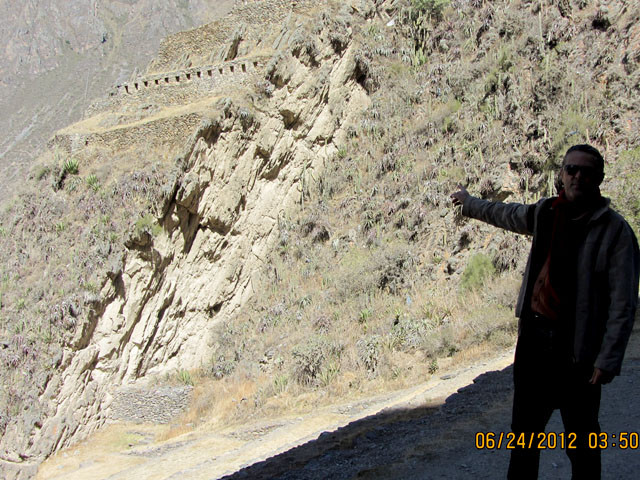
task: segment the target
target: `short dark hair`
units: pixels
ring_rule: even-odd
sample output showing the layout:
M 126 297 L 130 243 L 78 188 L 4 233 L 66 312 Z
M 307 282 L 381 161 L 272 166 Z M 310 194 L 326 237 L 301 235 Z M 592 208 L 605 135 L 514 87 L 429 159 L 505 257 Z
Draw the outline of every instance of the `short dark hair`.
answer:
M 590 145 L 586 144 L 579 144 L 571 147 L 567 150 L 563 159 L 563 164 L 568 154 L 574 151 L 582 152 L 590 155 L 596 160 L 597 164 L 597 168 L 599 169 L 600 173 L 604 174 L 604 159 L 601 153 L 594 147 Z

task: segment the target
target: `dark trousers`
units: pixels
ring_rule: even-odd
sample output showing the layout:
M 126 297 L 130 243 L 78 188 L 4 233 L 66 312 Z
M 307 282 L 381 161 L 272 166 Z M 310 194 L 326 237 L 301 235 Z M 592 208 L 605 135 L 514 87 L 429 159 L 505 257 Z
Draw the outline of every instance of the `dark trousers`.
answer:
M 559 322 L 551 322 L 543 318 L 528 318 L 522 320 L 514 362 L 514 398 L 511 431 L 517 436 L 524 432 L 525 438 L 534 433 L 536 439 L 546 438 L 536 434 L 543 432 L 554 410 L 560 408 L 564 429 L 565 447 L 569 447 L 570 433 L 576 433 L 576 441 L 571 445 L 577 448 L 564 448 L 572 464 L 572 480 L 600 479 L 601 463 L 599 449 L 589 449 L 589 433 L 600 433 L 598 418 L 601 390 L 599 385 L 591 385 L 589 381 L 593 370 L 593 366 L 582 366 L 572 361 L 570 351 L 570 340 L 565 332 L 557 326 Z M 537 479 L 540 452 L 538 448 L 517 448 L 511 451 L 508 479 L 517 480 Z M 560 448 L 559 439 L 555 448 Z M 561 432 L 555 432 L 558 439 Z

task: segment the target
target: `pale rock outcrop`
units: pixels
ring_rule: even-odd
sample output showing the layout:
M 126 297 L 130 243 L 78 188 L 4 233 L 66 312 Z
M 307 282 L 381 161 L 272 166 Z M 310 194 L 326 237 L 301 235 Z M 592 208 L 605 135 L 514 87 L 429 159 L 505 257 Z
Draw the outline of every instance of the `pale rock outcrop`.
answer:
M 4 435 L 2 451 L 19 451 L 15 458 L 5 456 L 4 460 L 14 462 L 36 461 L 95 430 L 110 417 L 110 406 L 123 385 L 131 391 L 139 378 L 184 369 L 192 369 L 209 363 L 212 350 L 212 328 L 231 317 L 255 293 L 255 275 L 264 265 L 278 238 L 278 216 L 300 205 L 305 187 L 317 179 L 345 139 L 347 127 L 369 102 L 366 91 L 358 81 L 355 45 L 337 50 L 331 45 L 326 27 L 315 39 L 317 47 L 314 63 L 292 54 L 288 47 L 276 53 L 267 73 L 275 84 L 271 96 L 253 96 L 253 102 L 230 96 L 220 99 L 192 136 L 179 164 L 180 171 L 158 216 L 159 232 L 134 231 L 127 241 L 124 258 L 105 283 L 89 322 L 74 341 L 75 350 L 65 349 L 60 367 L 61 376 L 52 378 L 40 400 L 47 408 L 48 415 L 39 422 L 25 445 L 13 449 L 6 444 L 19 436 Z M 22 469 L 27 478 L 31 470 Z

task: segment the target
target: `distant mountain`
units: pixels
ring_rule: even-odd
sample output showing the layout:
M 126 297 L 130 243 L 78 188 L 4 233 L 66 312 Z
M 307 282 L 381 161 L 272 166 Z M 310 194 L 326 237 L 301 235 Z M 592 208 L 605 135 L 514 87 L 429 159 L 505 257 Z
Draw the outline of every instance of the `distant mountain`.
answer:
M 12 189 L 7 187 L 24 178 L 33 160 L 43 148 L 54 131 L 81 118 L 83 112 L 95 97 L 104 95 L 113 84 L 127 79 L 137 72 L 146 68 L 146 64 L 154 55 L 161 39 L 172 33 L 195 27 L 226 14 L 232 7 L 236 0 L 218 0 L 214 2 L 202 0 L 39 0 L 0 0 L 0 32 L 4 47 L 0 52 L 0 108 L 3 113 L 0 124 L 0 200 L 4 200 Z

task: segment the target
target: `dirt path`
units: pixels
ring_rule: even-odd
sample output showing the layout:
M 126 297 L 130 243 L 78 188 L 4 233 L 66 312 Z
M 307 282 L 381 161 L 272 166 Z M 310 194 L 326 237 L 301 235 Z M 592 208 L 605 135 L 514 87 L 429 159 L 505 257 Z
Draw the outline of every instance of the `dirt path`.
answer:
M 473 479 L 504 478 L 508 462 L 508 450 L 477 450 L 473 441 L 477 431 L 508 432 L 511 406 L 511 352 L 506 352 L 491 360 L 438 378 L 416 387 L 360 402 L 328 407 L 300 417 L 287 417 L 239 429 L 216 432 L 194 432 L 161 444 L 151 444 L 105 453 L 95 452 L 89 443 L 50 460 L 40 468 L 38 479 L 155 479 L 297 479 Z M 640 395 L 640 334 L 635 331 L 622 375 L 603 390 L 601 425 L 605 432 L 640 431 L 640 412 L 635 406 Z M 611 448 L 603 452 L 603 478 L 619 479 L 634 478 L 640 467 L 639 451 Z M 570 465 L 563 451 L 559 449 L 543 451 L 540 478 L 551 479 L 570 478 Z M 547 431 L 563 432 L 558 413 L 555 413 Z M 145 436 L 149 433 L 139 426 L 129 426 L 128 434 Z
M 475 378 L 474 383 L 447 398 L 445 405 L 435 409 L 423 406 L 411 407 L 366 418 L 291 451 L 237 472 L 225 479 L 310 479 L 487 479 L 506 478 L 509 453 L 504 447 L 500 450 L 479 450 L 475 448 L 474 437 L 477 431 L 508 432 L 512 399 L 511 366 L 499 370 L 487 372 Z M 601 413 L 600 417 L 603 433 L 640 432 L 640 412 L 636 406 L 640 395 L 640 332 L 636 331 L 633 336 L 622 375 L 603 390 Z M 622 450 L 618 448 L 609 448 L 603 452 L 603 479 L 635 479 L 640 469 L 640 457 L 638 450 Z M 539 479 L 569 479 L 571 475 L 570 463 L 562 449 L 543 451 Z M 563 429 L 559 413 L 555 412 L 546 430 L 561 433 Z

